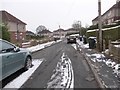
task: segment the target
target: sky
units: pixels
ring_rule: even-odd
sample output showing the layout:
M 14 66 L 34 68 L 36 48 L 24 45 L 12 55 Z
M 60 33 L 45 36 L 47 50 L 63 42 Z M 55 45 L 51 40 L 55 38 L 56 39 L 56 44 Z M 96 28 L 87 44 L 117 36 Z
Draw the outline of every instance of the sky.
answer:
M 92 25 L 92 21 L 96 16 L 97 18 L 98 12 L 98 0 L 1 0 L 0 3 L 0 10 L 5 10 L 19 19 L 26 23 L 26 29 L 30 31 L 36 32 L 36 28 L 40 25 L 42 25 L 44 26 L 51 31 L 57 30 L 59 27 L 60 24 L 60 28 L 65 29 L 65 30 L 72 27 L 72 24 L 76 21 L 81 21 L 83 27 Z M 106 11 L 116 3 L 116 0 L 101 0 L 102 6 L 102 14 Z

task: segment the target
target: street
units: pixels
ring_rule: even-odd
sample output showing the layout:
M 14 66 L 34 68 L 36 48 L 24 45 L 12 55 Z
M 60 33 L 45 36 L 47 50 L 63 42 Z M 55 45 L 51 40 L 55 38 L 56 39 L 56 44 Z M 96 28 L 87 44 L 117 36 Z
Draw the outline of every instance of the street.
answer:
M 92 1 L 84 0 L 33 0 L 13 0 L 9 2 L 9 0 L 1 0 L 0 3 L 2 5 L 0 8 L 0 41 L 0 88 L 3 89 L 36 89 L 48 90 L 51 89 L 69 90 L 80 89 L 84 88 L 106 90 L 106 89 L 115 90 L 120 90 L 120 0 L 90 0 Z
M 35 59 L 39 59 L 44 58 L 43 62 L 42 63 L 32 75 L 22 86 L 21 88 L 48 88 L 50 86 L 49 83 L 50 83 L 53 76 L 56 76 L 53 74 L 57 73 L 54 71 L 59 71 L 56 69 L 60 62 L 61 58 L 65 58 L 69 59 L 69 63 L 71 63 L 67 66 L 72 65 L 69 67 L 71 67 L 70 71 L 72 72 L 73 69 L 73 74 L 71 76 L 68 74 L 67 73 L 68 77 L 67 79 L 69 79 L 70 76 L 72 80 L 73 81 L 69 81 L 73 83 L 72 87 L 75 88 L 97 88 L 99 87 L 97 83 L 94 78 L 93 74 L 90 69 L 83 55 L 74 48 L 73 47 L 71 44 L 67 44 L 66 41 L 66 40 L 63 41 L 56 44 L 46 48 L 40 51 L 38 51 L 32 54 L 34 60 Z M 53 82 L 52 81 L 51 87 L 53 87 L 59 88 L 60 86 L 58 87 L 57 87 L 58 83 L 56 82 L 59 80 L 52 80 Z M 61 84 L 61 87 L 64 87 L 65 89 L 65 86 Z M 65 70 L 64 68 L 63 72 Z M 65 53 L 65 57 L 64 55 Z M 66 63 L 68 63 L 67 61 Z M 66 65 L 65 67 L 67 67 Z M 53 77 L 55 78 L 57 77 Z

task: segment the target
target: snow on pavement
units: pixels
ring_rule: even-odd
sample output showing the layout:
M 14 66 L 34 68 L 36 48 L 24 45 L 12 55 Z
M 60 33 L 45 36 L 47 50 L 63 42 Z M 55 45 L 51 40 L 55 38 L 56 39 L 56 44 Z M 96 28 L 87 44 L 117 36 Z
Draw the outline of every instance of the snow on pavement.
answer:
M 60 42 L 62 40 L 57 40 L 56 42 L 54 41 L 49 42 L 41 44 L 38 44 L 38 45 L 26 48 L 24 48 L 30 51 L 33 52 L 40 50 L 44 48 L 52 45 L 52 44 Z
M 102 54 L 98 54 L 94 53 L 96 54 L 91 54 L 91 56 L 95 56 L 97 58 L 102 58 L 106 57 Z
M 113 74 L 112 69 L 114 69 L 111 67 L 114 67 L 114 65 L 118 64 L 114 62 L 114 60 L 108 58 L 103 54 L 95 52 L 93 53 L 88 52 L 93 50 L 91 49 L 90 51 L 89 46 L 87 49 L 85 46 L 79 39 L 77 42 L 78 43 L 80 47 L 84 49 L 85 48 L 89 51 L 87 52 L 83 52 L 87 55 L 86 56 L 90 58 L 90 60 L 94 62 L 94 63 L 91 64 L 93 67 L 94 68 L 97 70 L 98 75 L 100 75 L 100 78 L 103 85 L 107 88 L 117 88 L 118 87 L 116 83 L 118 83 L 118 80 L 116 79 L 112 80 L 114 79 L 111 79 L 111 77 L 115 77 L 117 75 Z M 106 69 L 106 65 L 111 68 L 112 68 L 111 70 L 110 68 L 110 71 L 108 69 L 106 72 L 102 72 L 99 70 Z M 117 45 L 114 47 L 119 47 L 119 45 Z M 104 51 L 108 53 L 108 49 L 107 51 Z M 111 76 L 110 73 L 107 72 L 109 72 L 111 71 Z M 113 85 L 110 84 L 111 82 L 112 84 Z
M 33 63 L 33 67 L 23 73 L 15 79 L 6 85 L 4 88 L 20 88 L 28 79 L 32 74 L 38 67 L 43 61 L 45 59 L 35 59 L 34 61 L 33 59 L 32 65 Z
M 89 44 L 83 44 L 83 42 L 78 39 L 77 42 L 82 48 L 89 48 Z
M 77 49 L 76 44 L 71 44 L 71 46 L 73 46 L 76 51 Z
M 38 44 L 38 45 L 27 48 L 25 48 L 32 52 L 34 52 L 44 48 L 53 44 L 54 42 L 55 44 L 55 41 L 51 41 L 53 42 L 50 42 L 42 44 Z

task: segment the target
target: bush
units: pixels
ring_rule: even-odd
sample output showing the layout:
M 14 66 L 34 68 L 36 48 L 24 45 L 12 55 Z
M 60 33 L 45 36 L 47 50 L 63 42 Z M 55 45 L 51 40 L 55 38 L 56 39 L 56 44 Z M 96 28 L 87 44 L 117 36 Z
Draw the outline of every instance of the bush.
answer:
M 112 29 L 112 28 L 107 30 L 103 30 L 103 39 L 107 39 L 106 38 L 111 40 L 115 40 L 120 39 L 120 27 L 116 28 Z M 94 31 L 92 32 L 87 32 L 87 37 L 93 36 L 96 37 L 98 32 L 99 31 Z
M 112 29 L 114 28 L 112 28 L 107 30 L 103 30 L 103 38 L 105 41 L 106 47 L 108 47 L 109 40 L 115 41 L 113 40 L 119 40 L 120 38 L 120 27 L 117 28 Z M 96 37 L 98 35 L 98 31 L 95 31 L 91 32 L 87 32 L 87 37 L 92 37 L 90 36 Z
M 6 25 L 0 25 L 0 38 L 5 40 L 10 41 L 10 32 L 9 34 L 8 29 Z

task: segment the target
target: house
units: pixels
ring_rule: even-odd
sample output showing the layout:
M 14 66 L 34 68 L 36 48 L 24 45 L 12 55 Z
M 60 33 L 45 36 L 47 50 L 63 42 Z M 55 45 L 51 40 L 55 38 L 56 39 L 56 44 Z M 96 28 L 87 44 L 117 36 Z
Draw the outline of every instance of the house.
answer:
M 2 10 L 4 11 L 0 11 L 0 15 L 2 15 L 2 17 L 0 17 L 1 21 L 2 19 L 2 24 L 3 22 L 6 26 L 7 25 L 9 33 L 10 33 L 10 41 L 15 44 L 19 44 L 20 45 L 25 38 L 26 34 L 25 36 L 26 32 L 26 23 L 20 20 L 6 11 Z
M 61 38 L 65 37 L 67 33 L 66 32 L 64 29 L 59 28 L 58 30 L 53 31 L 53 37 L 57 38 Z
M 44 30 L 43 30 L 39 32 L 38 33 L 39 36 L 51 37 L 52 36 L 52 32 L 46 29 Z
M 26 34 L 26 36 L 36 36 L 32 31 L 28 31 L 27 29 Z
M 102 24 L 107 25 L 113 24 L 115 21 L 120 20 L 120 0 L 117 0 L 116 3 L 117 4 L 115 4 L 101 16 L 102 20 L 101 19 L 102 23 Z M 93 25 L 97 25 L 98 23 L 98 15 L 96 18 L 92 20 Z
M 72 28 L 68 28 L 70 29 L 65 30 L 67 34 L 72 34 L 79 33 L 79 30 Z
M 31 31 L 26 31 L 26 40 L 24 42 L 28 41 L 32 39 L 37 35 L 35 34 Z

